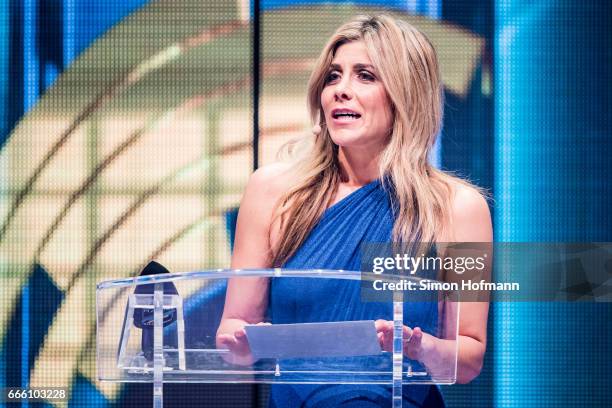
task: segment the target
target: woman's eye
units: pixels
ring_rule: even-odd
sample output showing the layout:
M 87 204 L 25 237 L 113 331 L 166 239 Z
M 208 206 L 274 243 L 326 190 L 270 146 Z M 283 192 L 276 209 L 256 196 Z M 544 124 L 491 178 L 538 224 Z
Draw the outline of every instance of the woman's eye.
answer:
M 325 80 L 325 83 L 328 84 L 333 82 L 339 78 L 339 74 L 336 72 L 331 72 L 326 76 Z
M 375 77 L 370 73 L 366 71 L 360 71 L 358 75 L 360 79 L 367 81 L 374 81 L 375 79 Z

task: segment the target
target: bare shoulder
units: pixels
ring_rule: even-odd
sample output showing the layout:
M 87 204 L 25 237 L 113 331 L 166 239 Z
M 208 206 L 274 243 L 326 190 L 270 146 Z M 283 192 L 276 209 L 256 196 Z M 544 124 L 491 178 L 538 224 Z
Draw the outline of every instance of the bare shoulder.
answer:
M 455 181 L 451 186 L 452 191 L 451 208 L 451 223 L 450 234 L 453 241 L 474 242 L 487 242 L 492 240 L 492 227 L 490 211 L 485 197 L 475 188 Z
M 488 215 L 489 211 L 485 197 L 474 187 L 457 182 L 452 183 L 452 207 L 454 216 L 468 216 L 474 213 L 478 214 L 484 212 Z
M 286 163 L 275 163 L 269 165 L 263 166 L 255 171 L 251 176 L 248 182 L 240 207 L 245 219 L 250 224 L 262 224 L 262 226 L 269 227 L 273 211 L 278 201 L 281 197 L 290 187 L 291 176 L 289 175 L 290 165 Z
M 253 173 L 249 180 L 241 202 L 237 221 L 232 264 L 232 268 L 258 268 L 270 266 L 271 243 L 276 241 L 271 241 L 273 235 L 271 230 L 273 219 L 273 214 L 277 201 L 287 189 L 289 166 L 282 163 L 264 166 Z
M 291 178 L 289 172 L 291 167 L 289 163 L 281 162 L 277 162 L 260 167 L 252 174 L 247 185 L 247 189 L 261 197 L 262 195 L 268 198 L 278 199 L 279 197 L 291 187 Z

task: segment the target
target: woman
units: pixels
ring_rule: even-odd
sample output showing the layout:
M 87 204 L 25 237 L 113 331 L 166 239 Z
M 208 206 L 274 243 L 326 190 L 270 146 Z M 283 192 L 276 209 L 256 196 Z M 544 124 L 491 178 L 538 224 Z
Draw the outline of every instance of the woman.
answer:
M 273 267 L 359 270 L 359 245 L 364 242 L 490 242 L 493 236 L 487 203 L 478 190 L 466 182 L 437 170 L 428 163 L 428 156 L 441 126 L 442 108 L 442 87 L 434 49 L 425 36 L 407 23 L 383 15 L 374 17 L 360 16 L 340 27 L 326 45 L 316 65 L 308 86 L 308 104 L 314 126 L 314 139 L 308 149 L 299 149 L 292 163 L 274 164 L 257 170 L 250 179 L 239 212 L 232 268 L 266 268 Z M 270 308 L 274 323 L 283 322 L 283 314 L 289 307 L 297 308 L 307 321 L 356 320 L 373 317 L 363 310 L 355 310 L 346 304 L 338 305 L 338 288 L 316 287 L 291 279 L 242 278 L 229 282 L 223 318 L 217 336 L 218 346 L 231 349 L 235 364 L 251 364 L 251 359 L 243 325 L 262 323 Z M 271 406 L 354 406 L 365 407 L 388 406 L 390 401 L 389 389 L 384 387 L 340 385 L 317 394 L 317 386 L 272 385 Z M 459 323 L 458 382 L 468 383 L 479 374 L 486 345 L 487 303 L 464 303 Z M 404 329 L 406 354 L 427 366 L 445 351 L 436 339 L 421 328 L 407 325 Z M 422 406 L 442 403 L 435 386 L 412 386 L 406 388 L 404 406 Z M 377 319 L 376 326 L 382 346 L 389 351 L 392 325 L 387 314 L 385 319 Z M 350 301 L 352 294 L 340 293 L 340 298 Z

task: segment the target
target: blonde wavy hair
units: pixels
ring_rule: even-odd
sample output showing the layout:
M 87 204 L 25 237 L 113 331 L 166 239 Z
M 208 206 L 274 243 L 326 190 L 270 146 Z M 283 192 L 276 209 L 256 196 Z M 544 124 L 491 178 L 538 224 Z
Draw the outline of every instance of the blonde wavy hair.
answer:
M 340 183 L 340 169 L 338 159 L 338 146 L 333 143 L 326 125 L 320 98 L 336 50 L 346 42 L 363 41 L 373 65 L 377 70 L 391 102 L 394 119 L 389 143 L 379 157 L 379 173 L 386 189 L 392 191 L 394 215 L 393 240 L 397 242 L 435 242 L 450 225 L 452 182 L 470 185 L 467 182 L 437 169 L 430 164 L 428 158 L 441 127 L 443 108 L 443 90 L 435 50 L 426 36 L 409 24 L 386 15 L 358 16 L 341 26 L 328 41 L 316 63 L 308 84 L 308 107 L 313 125 L 319 124 L 322 131 L 309 140 L 303 140 L 290 148 L 293 159 L 291 174 L 295 183 L 279 200 L 274 215 L 274 220 L 280 219 L 280 238 L 272 249 L 272 266 L 281 266 L 296 252 L 332 201 Z

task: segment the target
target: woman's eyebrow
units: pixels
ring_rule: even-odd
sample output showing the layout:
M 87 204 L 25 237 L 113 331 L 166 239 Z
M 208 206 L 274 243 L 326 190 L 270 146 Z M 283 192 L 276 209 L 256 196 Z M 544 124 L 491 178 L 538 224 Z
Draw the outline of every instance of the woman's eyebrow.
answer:
M 353 66 L 354 71 L 355 70 L 360 70 L 365 69 L 373 71 L 377 71 L 373 65 L 369 64 L 362 63 L 358 63 Z M 332 70 L 336 70 L 340 71 L 342 70 L 340 65 L 334 63 L 330 65 L 330 71 Z
M 355 64 L 354 69 L 357 70 L 365 69 L 373 71 L 377 71 L 376 70 L 374 66 L 370 64 L 366 64 L 358 63 L 359 64 Z

